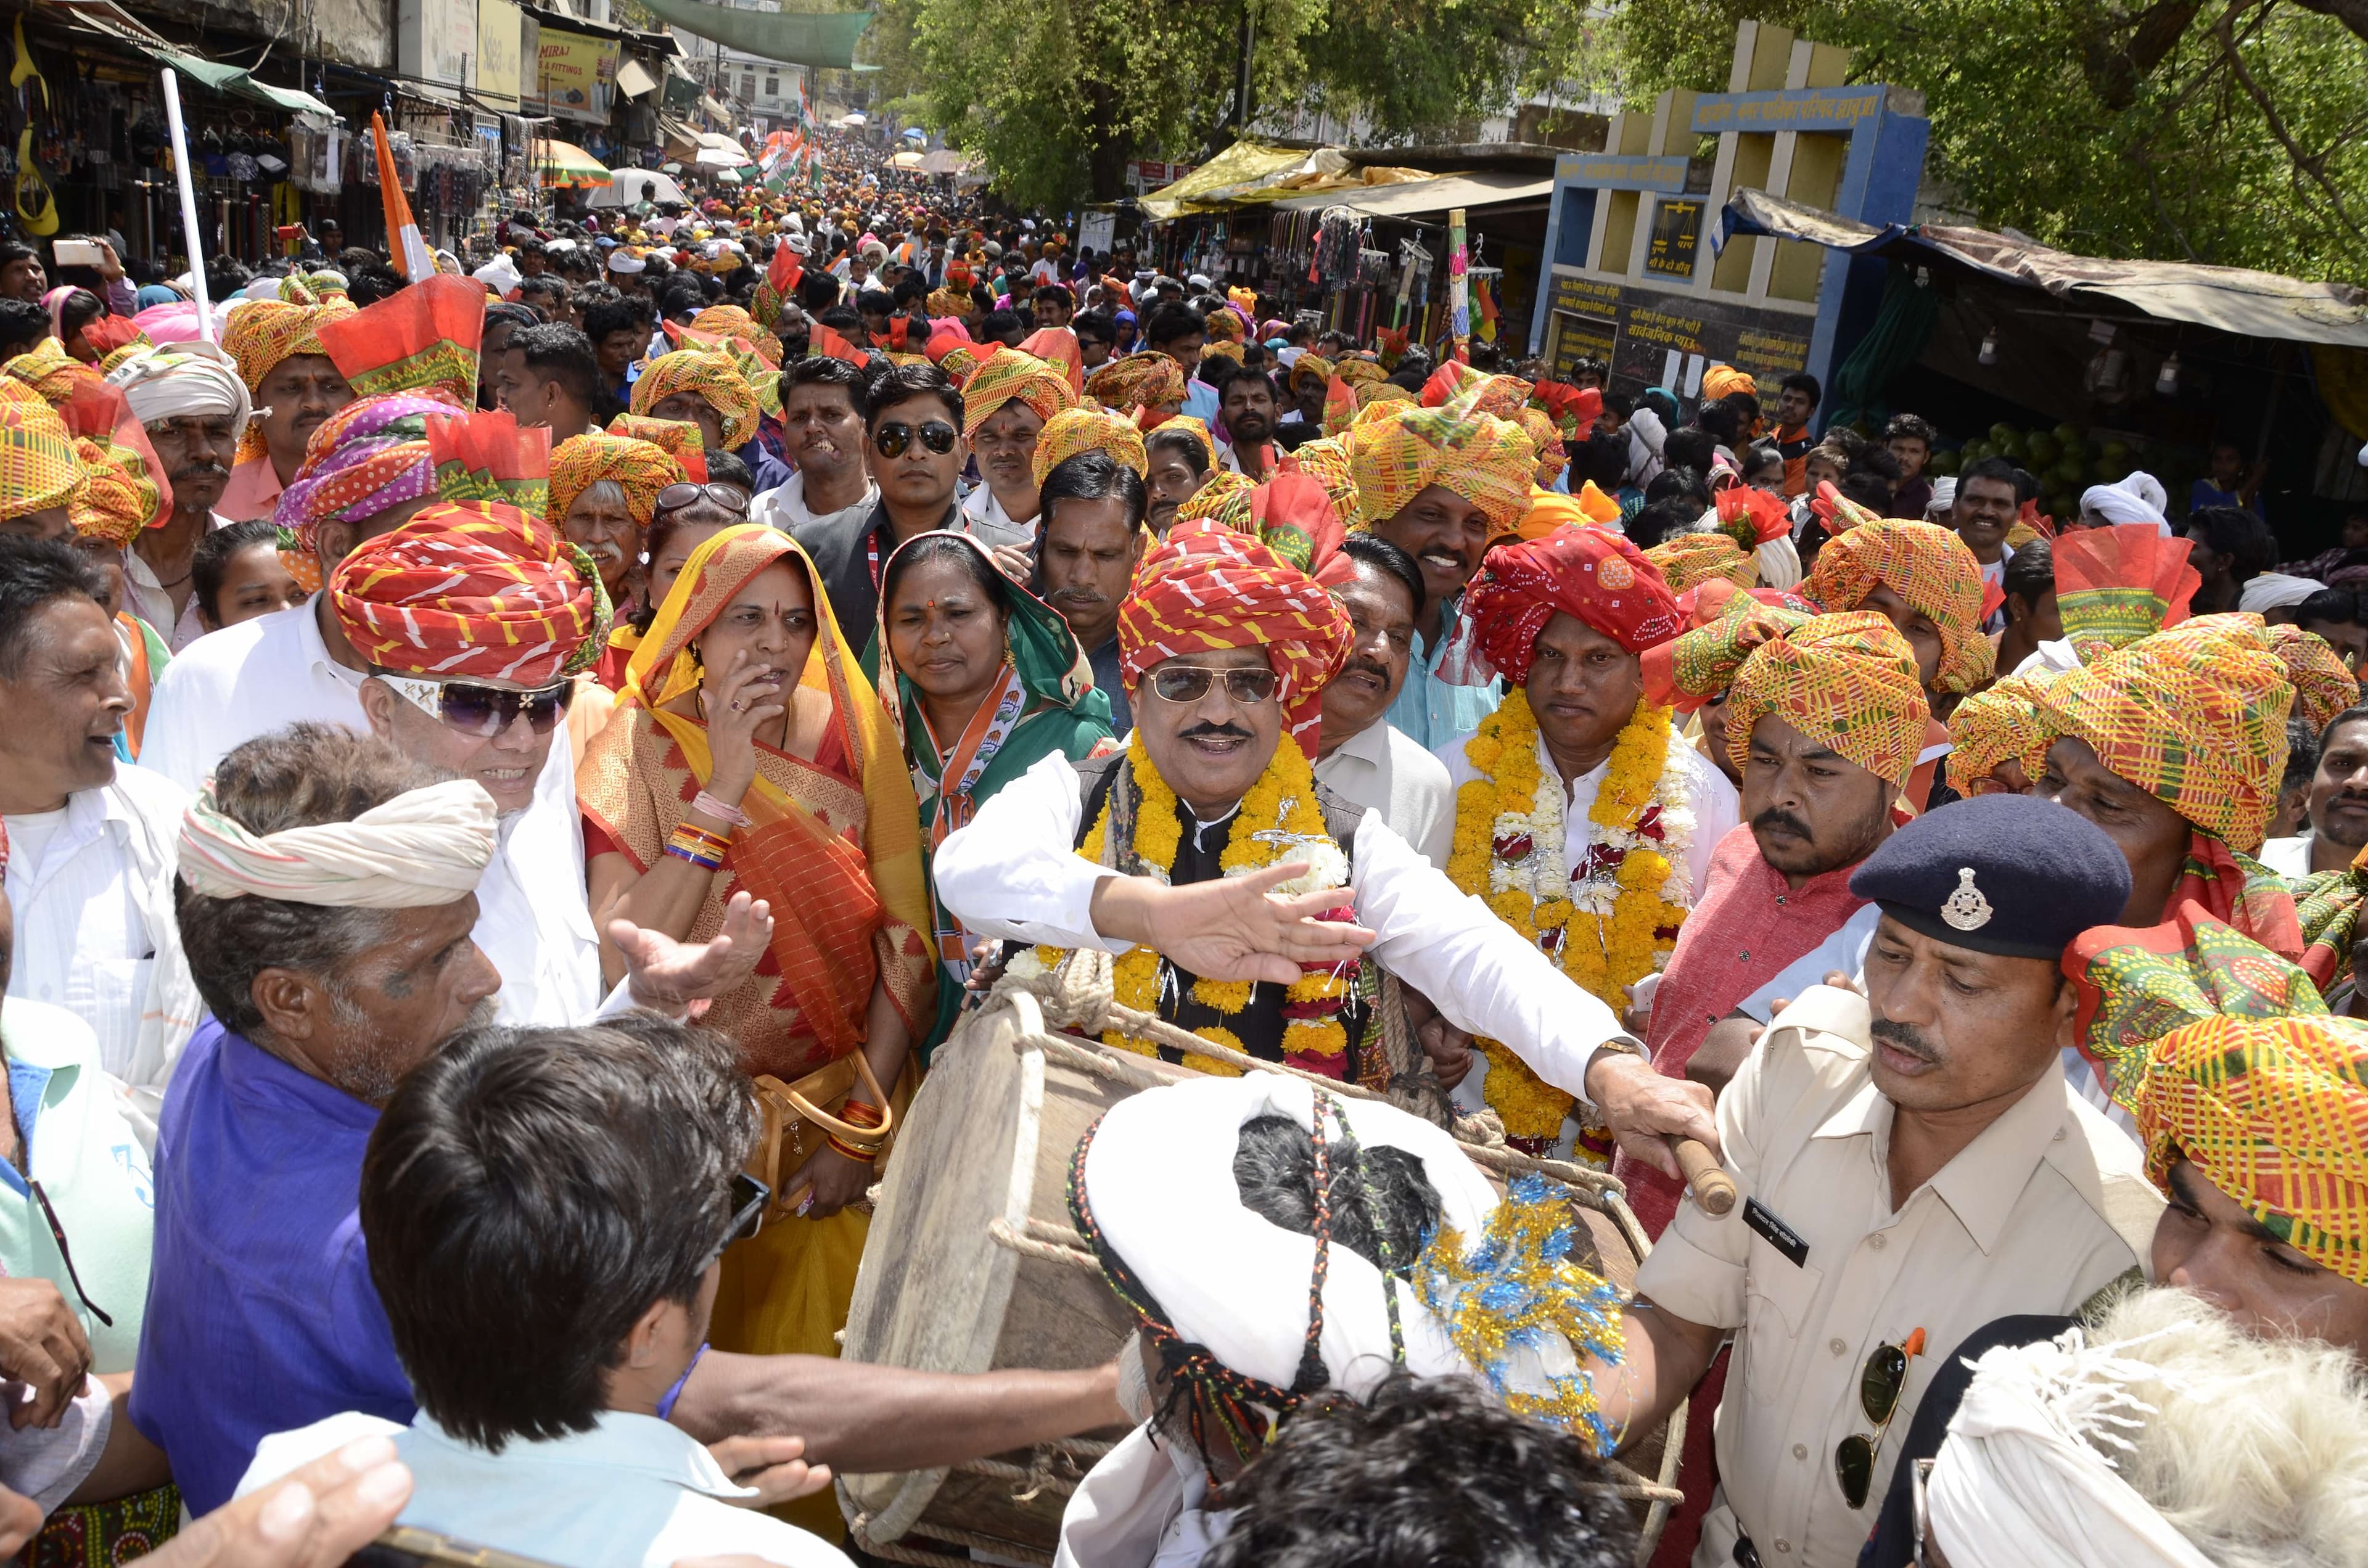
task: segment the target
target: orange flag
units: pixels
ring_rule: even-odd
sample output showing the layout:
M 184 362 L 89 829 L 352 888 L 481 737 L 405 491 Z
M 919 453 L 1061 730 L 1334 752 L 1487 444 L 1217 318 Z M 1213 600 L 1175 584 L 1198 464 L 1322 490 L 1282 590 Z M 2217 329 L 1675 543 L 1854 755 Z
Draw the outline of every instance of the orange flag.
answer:
M 397 169 L 381 112 L 373 110 L 371 119 L 389 249 L 393 262 L 409 281 L 416 282 L 436 275 L 435 264 L 398 179 Z

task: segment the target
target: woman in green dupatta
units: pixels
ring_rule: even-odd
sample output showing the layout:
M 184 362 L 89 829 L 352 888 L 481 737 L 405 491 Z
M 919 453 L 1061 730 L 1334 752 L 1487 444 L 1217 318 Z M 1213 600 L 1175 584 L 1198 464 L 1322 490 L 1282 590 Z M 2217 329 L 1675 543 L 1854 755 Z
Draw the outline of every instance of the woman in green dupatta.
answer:
M 907 540 L 890 555 L 882 574 L 875 648 L 882 665 L 877 688 L 891 724 L 902 737 L 915 788 L 928 856 L 1001 787 L 1054 752 L 1079 760 L 1110 736 L 1109 699 L 1093 687 L 1089 664 L 1063 617 L 1002 574 L 985 547 L 968 535 L 934 530 Z M 932 880 L 931 903 L 941 971 L 937 1021 L 921 1046 L 923 1062 L 951 1030 L 961 1006 L 973 939 L 937 901 Z

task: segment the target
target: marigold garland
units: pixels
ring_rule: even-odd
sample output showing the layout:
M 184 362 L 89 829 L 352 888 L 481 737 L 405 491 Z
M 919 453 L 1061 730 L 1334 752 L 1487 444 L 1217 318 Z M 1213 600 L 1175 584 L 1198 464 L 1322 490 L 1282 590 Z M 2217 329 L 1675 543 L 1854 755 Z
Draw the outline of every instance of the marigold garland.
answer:
M 1307 860 L 1311 869 L 1274 890 L 1284 897 L 1345 883 L 1348 861 L 1326 831 L 1310 766 L 1301 747 L 1282 743 L 1241 804 L 1219 858 L 1224 876 L 1239 876 L 1297 860 Z M 1281 1043 L 1285 1062 L 1328 1077 L 1346 1077 L 1347 1034 L 1339 1017 L 1358 977 L 1358 963 L 1306 971 L 1285 990 Z M 1181 846 L 1180 802 L 1147 756 L 1139 727 L 1128 744 L 1128 767 L 1141 797 L 1134 822 L 1133 850 L 1145 873 L 1168 881 Z M 1114 960 L 1113 1000 L 1130 1008 L 1156 1014 L 1168 972 L 1164 960 L 1151 949 L 1138 946 Z M 1192 999 L 1224 1017 L 1237 1015 L 1252 1002 L 1254 984 L 1201 978 L 1193 982 Z M 1091 862 L 1105 864 L 1110 808 L 1107 801 L 1078 853 Z M 1187 1052 L 1183 1065 L 1213 1075 L 1238 1075 L 1239 1068 L 1216 1059 Z M 1247 1048 L 1234 1031 L 1213 1024 L 1195 1031 L 1213 1043 L 1247 1055 Z M 1110 1029 L 1103 1042 L 1142 1054 L 1156 1054 L 1156 1046 Z M 1040 947 L 1036 956 L 1049 967 L 1061 960 L 1061 950 Z
M 1565 784 L 1543 765 L 1536 719 L 1522 690 L 1516 688 L 1466 744 L 1464 756 L 1481 776 L 1460 788 L 1449 876 L 1553 959 L 1570 979 L 1617 1012 L 1628 1006 L 1624 989 L 1664 965 L 1691 900 L 1691 882 L 1671 873 L 1691 840 L 1690 776 L 1682 749 L 1673 745 L 1670 710 L 1643 702 L 1615 740 L 1589 817 L 1592 842 L 1580 866 L 1565 867 Z M 1496 1040 L 1477 1041 L 1489 1068 L 1482 1095 L 1503 1121 L 1508 1136 L 1534 1147 L 1552 1144 L 1576 1103 L 1574 1096 L 1540 1080 L 1516 1054 Z M 1578 1155 L 1598 1165 L 1609 1164 L 1609 1137 L 1591 1124 L 1583 1129 Z

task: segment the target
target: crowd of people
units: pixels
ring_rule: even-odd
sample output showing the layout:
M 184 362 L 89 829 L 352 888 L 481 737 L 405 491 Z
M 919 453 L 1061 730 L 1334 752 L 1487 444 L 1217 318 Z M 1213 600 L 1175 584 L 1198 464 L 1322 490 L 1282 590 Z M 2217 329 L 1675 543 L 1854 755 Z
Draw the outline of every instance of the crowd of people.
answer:
M 2320 557 L 2287 562 L 2238 473 L 2182 512 L 2141 472 L 2042 517 L 2037 481 L 2000 458 L 1931 478 L 1932 426 L 1902 412 L 1874 438 L 1819 421 L 1819 383 L 1712 367 L 1693 398 L 1455 345 L 1371 347 L 1224 290 L 874 175 L 838 144 L 791 189 L 508 222 L 421 278 L 335 240 L 256 276 L 211 265 L 211 313 L 172 284 L 50 284 L 38 254 L 0 247 L 0 1362 L 16 1401 L 0 1455 L 0 1536 L 32 1562 L 336 1563 L 395 1522 L 549 1563 L 848 1561 L 833 1474 L 932 1469 L 1099 1432 L 1049 1552 L 1072 1568 L 1634 1561 L 1639 1517 L 1612 1463 L 1692 1411 L 1658 1563 L 2368 1565 L 2368 1012 L 2351 975 L 2368 885 L 2368 516 Z M 1109 995 L 1204 1048 L 1103 1035 L 1201 1074 L 1121 1100 L 1075 1153 L 1070 1210 L 1138 1335 L 1111 1364 L 947 1376 L 838 1359 L 872 1208 L 911 1096 L 986 996 L 1105 963 Z M 1611 1173 L 1652 1246 L 1629 1293 L 1603 1282 L 1554 1185 L 1486 1180 L 1458 1139 Z M 1688 1198 L 1677 1141 L 1716 1154 L 1746 1200 L 1724 1214 Z

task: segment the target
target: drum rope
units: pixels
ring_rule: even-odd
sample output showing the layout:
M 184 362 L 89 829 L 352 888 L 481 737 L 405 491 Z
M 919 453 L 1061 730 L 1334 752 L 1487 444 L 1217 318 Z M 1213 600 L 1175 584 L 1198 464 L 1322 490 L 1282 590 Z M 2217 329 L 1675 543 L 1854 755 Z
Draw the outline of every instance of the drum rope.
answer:
M 1099 1278 L 1103 1272 L 1101 1264 L 1089 1253 L 1055 1243 L 1037 1240 L 1019 1233 L 1004 1216 L 996 1216 L 989 1221 L 988 1231 L 991 1238 L 998 1244 L 1029 1256 L 1078 1267 Z
M 983 1551 L 1007 1560 L 1051 1568 L 1053 1557 L 1024 1544 L 1003 1538 L 966 1531 L 952 1526 L 932 1521 L 926 1525 L 915 1525 L 907 1533 L 931 1541 Z M 878 1541 L 869 1531 L 871 1515 L 862 1512 L 849 1524 L 850 1533 L 864 1551 L 893 1561 L 946 1568 L 976 1568 L 974 1560 L 960 1559 L 904 1545 L 901 1538 L 896 1541 Z

